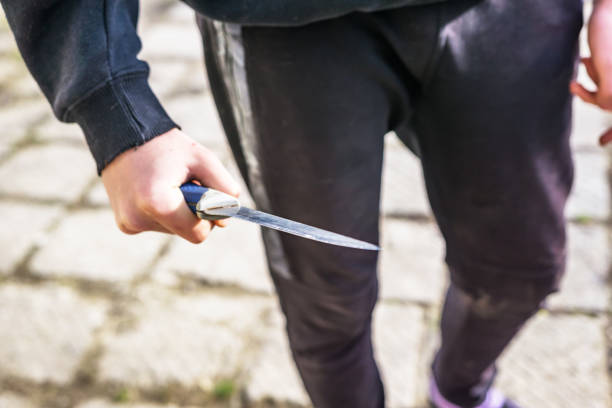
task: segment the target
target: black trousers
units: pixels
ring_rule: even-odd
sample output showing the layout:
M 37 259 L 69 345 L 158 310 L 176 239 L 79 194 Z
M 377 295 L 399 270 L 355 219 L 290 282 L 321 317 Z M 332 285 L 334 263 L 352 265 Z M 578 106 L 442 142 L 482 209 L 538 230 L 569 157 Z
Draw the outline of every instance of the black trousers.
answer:
M 457 405 L 469 407 L 480 403 L 494 378 L 496 358 L 548 294 L 556 290 L 565 265 L 565 228 L 563 211 L 574 173 L 569 145 L 571 99 L 567 88 L 575 67 L 578 34 L 582 23 L 581 0 L 466 0 L 368 13 L 357 13 L 300 27 L 244 27 L 198 18 L 204 42 L 206 66 L 217 107 L 236 160 L 258 207 L 269 212 L 372 242 L 378 242 L 380 185 L 384 134 L 393 129 L 421 159 L 430 203 L 445 241 L 451 281 L 442 314 L 442 343 L 431 368 L 442 394 Z M 269 265 L 287 321 L 287 330 L 294 359 L 315 407 L 383 407 L 384 395 L 371 344 L 371 314 L 377 299 L 376 253 L 330 246 L 265 229 L 264 237 Z

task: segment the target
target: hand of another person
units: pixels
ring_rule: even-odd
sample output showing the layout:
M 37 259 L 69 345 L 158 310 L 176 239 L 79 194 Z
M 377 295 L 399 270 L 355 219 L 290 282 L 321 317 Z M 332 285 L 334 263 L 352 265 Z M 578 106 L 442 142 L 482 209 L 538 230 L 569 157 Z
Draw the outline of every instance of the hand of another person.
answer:
M 118 226 L 124 233 L 133 234 L 145 231 L 156 231 L 176 234 L 194 243 L 200 243 L 205 239 L 214 225 L 224 226 L 223 222 L 212 222 L 200 220 L 189 210 L 179 187 L 186 181 L 195 180 L 206 186 L 222 191 L 234 196 L 239 195 L 239 186 L 212 152 L 196 142 L 180 130 L 174 129 L 137 147 L 124 152 L 115 158 L 102 172 L 102 180 L 107 192 Z
M 590 78 L 592 79 L 596 86 L 596 90 L 589 90 L 579 83 L 574 80 L 570 85 L 571 92 L 586 102 L 597 106 L 608 111 L 612 111 L 612 0 L 595 0 L 594 5 L 593 12 L 591 16 L 588 28 L 588 39 L 591 52 L 591 57 L 583 58 L 582 61 Z M 609 128 L 599 139 L 600 144 L 604 145 L 612 141 L 612 128 Z

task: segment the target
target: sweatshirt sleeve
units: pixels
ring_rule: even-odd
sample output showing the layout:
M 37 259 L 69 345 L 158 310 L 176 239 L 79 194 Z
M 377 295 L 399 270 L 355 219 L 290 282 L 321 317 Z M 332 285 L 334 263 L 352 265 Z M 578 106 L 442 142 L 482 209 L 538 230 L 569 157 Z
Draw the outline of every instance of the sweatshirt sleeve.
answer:
M 78 123 L 85 135 L 99 172 L 119 154 L 132 147 L 137 146 L 177 126 L 168 116 L 148 85 L 148 65 L 136 57 L 141 48 L 136 29 L 139 7 L 138 0 L 1 0 L 9 23 L 28 68 L 52 106 L 54 113 L 61 121 Z

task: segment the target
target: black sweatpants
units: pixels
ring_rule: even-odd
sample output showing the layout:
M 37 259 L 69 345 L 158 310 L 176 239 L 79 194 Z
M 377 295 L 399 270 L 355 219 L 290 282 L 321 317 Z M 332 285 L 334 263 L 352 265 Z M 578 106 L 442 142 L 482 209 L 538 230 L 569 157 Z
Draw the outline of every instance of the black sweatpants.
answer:
M 214 97 L 227 135 L 241 171 L 259 209 L 371 242 L 379 242 L 379 203 L 384 134 L 393 129 L 421 158 L 430 203 L 446 243 L 446 257 L 451 280 L 442 315 L 442 342 L 433 364 L 433 375 L 444 397 L 461 406 L 472 407 L 481 401 L 494 378 L 496 358 L 548 294 L 556 290 L 565 264 L 565 230 L 563 210 L 573 179 L 573 166 L 568 142 L 571 117 L 571 98 L 568 91 L 577 53 L 577 38 L 582 22 L 581 0 L 464 0 L 371 13 L 357 13 L 300 27 L 244 27 L 198 18 L 204 42 L 206 64 Z M 269 230 L 263 231 L 269 266 L 286 318 L 291 350 L 306 388 L 316 407 L 383 407 L 384 395 L 371 344 L 371 314 L 377 299 L 377 253 L 322 244 Z

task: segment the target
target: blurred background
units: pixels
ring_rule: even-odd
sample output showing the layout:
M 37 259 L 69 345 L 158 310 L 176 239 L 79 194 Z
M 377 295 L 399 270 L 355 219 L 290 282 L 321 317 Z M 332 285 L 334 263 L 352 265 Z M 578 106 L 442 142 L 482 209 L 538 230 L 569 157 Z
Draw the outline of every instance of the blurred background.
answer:
M 291 360 L 283 329 L 284 323 L 266 271 L 258 227 L 234 220 L 226 230 L 216 230 L 205 244 L 196 246 L 167 235 L 148 233 L 126 237 L 117 230 L 102 186 L 78 126 L 58 123 L 23 64 L 5 18 L 0 14 L 0 408 L 61 407 L 95 408 L 218 407 L 301 407 L 310 406 Z M 498 385 L 525 406 L 534 408 L 585 407 L 599 408 L 612 407 L 610 382 L 612 346 L 610 283 L 610 152 L 597 146 L 598 135 L 612 123 L 612 117 L 576 101 L 574 141 L 577 180 L 567 212 L 570 244 L 569 267 L 562 293 L 551 297 L 549 305 L 533 319 L 503 357 Z M 381 299 L 375 311 L 375 347 L 386 385 L 390 408 L 425 408 L 429 361 L 438 341 L 437 327 L 440 303 L 446 282 L 446 271 L 442 261 L 443 245 L 427 203 L 418 161 L 390 134 L 386 138 L 382 231 L 384 249 L 380 263 Z M 170 114 L 187 133 L 215 151 L 236 174 L 204 76 L 199 37 L 191 10 L 176 0 L 146 0 L 139 25 L 144 47 L 141 57 L 150 63 L 152 86 Z

